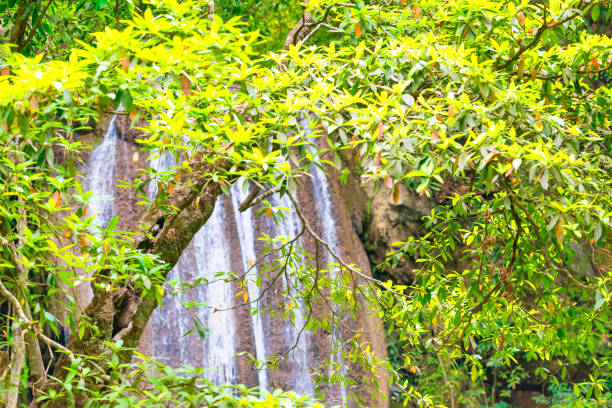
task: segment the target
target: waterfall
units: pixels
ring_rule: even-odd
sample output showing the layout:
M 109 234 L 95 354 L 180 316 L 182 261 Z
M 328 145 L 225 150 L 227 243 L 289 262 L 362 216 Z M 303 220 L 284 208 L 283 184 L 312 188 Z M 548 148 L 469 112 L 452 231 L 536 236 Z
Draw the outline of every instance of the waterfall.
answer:
M 335 253 L 341 255 L 338 239 L 332 201 L 327 176 L 321 168 L 313 163 L 312 168 L 314 197 L 317 206 L 322 227 L 322 237 L 330 246 Z M 311 123 L 307 116 L 300 120 L 300 125 L 303 130 L 307 139 L 312 134 Z M 342 382 L 339 387 L 343 406 L 346 405 L 347 397 L 346 385 Z M 338 327 L 334 325 L 332 328 L 332 338 L 342 343 L 341 333 L 338 332 Z M 340 371 L 343 377 L 346 377 L 347 371 L 343 357 L 339 354 L 338 362 L 342 367 Z M 338 274 L 338 269 L 330 267 L 330 274 L 332 279 L 336 279 Z M 310 153 L 314 156 L 317 152 L 314 146 L 307 145 Z M 334 361 L 335 357 L 333 353 L 330 360 Z M 316 139 L 310 138 L 314 143 L 316 143 Z M 329 260 L 335 261 L 328 255 Z
M 257 282 L 259 271 L 257 267 L 249 269 L 258 256 L 256 248 L 256 231 L 254 225 L 254 209 L 241 212 L 237 209 L 246 196 L 236 184 L 231 190 L 231 204 L 223 196 L 219 197 L 212 215 L 194 238 L 168 276 L 168 281 L 195 283 L 198 279 L 208 282 L 165 296 L 161 307 L 155 311 L 150 323 L 153 332 L 150 340 L 151 354 L 165 359 L 171 366 L 191 365 L 206 369 L 205 377 L 217 385 L 239 383 L 237 363 L 234 358 L 239 330 L 252 330 L 253 348 L 258 360 L 265 361 L 268 355 L 266 324 L 274 322 L 268 315 L 264 316 L 258 311 L 251 313 L 249 324 L 241 327 L 233 309 L 235 295 L 232 283 L 224 281 L 225 272 L 231 271 L 238 255 L 240 260 L 239 273 L 249 271 L 246 277 L 246 288 L 250 302 L 262 296 Z M 97 215 L 97 223 L 104 225 L 123 207 L 114 204 L 116 173 L 119 169 L 116 159 L 119 146 L 128 152 L 128 145 L 117 146 L 126 141 L 118 140 L 117 127 L 113 116 L 103 141 L 92 152 L 87 168 L 90 188 L 93 192 L 90 206 Z M 298 301 L 292 310 L 295 316 L 295 324 L 280 322 L 281 341 L 289 347 L 297 343 L 296 348 L 289 355 L 289 377 L 284 380 L 299 394 L 315 394 L 310 372 L 316 365 L 318 346 L 311 335 L 305 331 L 300 333 L 306 314 L 304 303 Z M 321 235 L 335 251 L 340 252 L 332 199 L 325 172 L 314 165 L 311 170 L 315 205 L 321 220 Z M 286 211 L 282 222 L 266 231 L 269 235 L 293 238 L 301 231 L 301 222 L 294 211 Z M 156 173 L 169 170 L 176 164 L 174 158 L 167 154 L 150 154 L 149 165 Z M 270 373 L 265 369 L 259 369 L 257 379 L 262 392 L 268 391 Z M 228 221 L 227 217 L 234 217 L 240 247 L 232 247 Z M 269 198 L 271 205 L 293 209 L 293 205 L 287 196 L 281 197 L 277 195 Z M 297 295 L 294 281 L 286 275 L 281 282 L 292 297 Z M 148 184 L 147 195 L 153 201 L 158 192 L 157 179 Z M 331 396 L 346 401 L 346 388 L 340 384 L 340 396 Z M 307 138 L 311 132 L 308 122 L 300 121 Z M 332 337 L 339 341 L 339 329 L 333 328 Z M 295 246 L 303 246 L 301 237 Z M 271 291 L 265 296 L 274 296 Z M 332 268 L 332 278 L 336 271 Z M 197 335 L 198 330 L 204 339 Z M 313 147 L 311 153 L 317 153 Z
M 306 323 L 304 320 L 304 307 L 303 302 L 297 301 L 298 307 L 294 309 L 295 320 L 293 324 L 289 323 L 286 326 L 288 342 L 291 346 L 297 343 L 296 349 L 292 350 L 292 356 L 296 367 L 302 374 L 295 377 L 295 382 L 294 387 L 295 391 L 301 394 L 314 394 L 314 389 L 310 373 L 310 357 L 308 353 L 308 334 L 305 330 L 300 334 L 302 325 Z M 273 206 L 289 208 L 293 210 L 284 212 L 284 221 L 280 223 L 276 226 L 276 235 L 292 239 L 300 232 L 300 221 L 296 214 L 292 203 L 286 195 L 280 198 L 272 197 L 271 200 Z M 288 288 L 293 298 L 296 294 L 296 291 L 286 277 L 282 281 L 286 289 Z M 301 237 L 297 242 L 297 246 L 303 246 Z
M 183 334 L 189 331 L 187 319 L 177 318 L 171 316 L 180 316 L 184 311 L 181 302 L 188 302 L 187 294 L 180 292 L 173 295 L 168 295 L 163 298 L 161 306 L 155 310 L 151 319 L 154 333 L 152 348 L 154 356 L 170 358 L 179 362 L 190 362 L 188 352 L 190 348 Z M 149 155 L 149 167 L 156 172 L 161 172 L 171 169 L 176 163 L 170 154 L 158 153 Z M 171 271 L 167 275 L 167 282 L 180 281 L 182 273 L 193 261 L 186 250 L 185 252 Z M 152 202 L 156 198 L 158 191 L 158 180 L 154 177 L 147 186 L 147 196 Z M 156 333 L 172 332 L 175 336 L 155 336 Z
M 115 179 L 114 175 L 116 160 L 116 150 L 118 135 L 116 124 L 117 115 L 114 115 L 109 123 L 103 141 L 92 152 L 87 166 L 88 182 L 88 186 L 92 193 L 89 204 L 92 213 L 97 215 L 95 221 L 96 225 L 105 226 L 111 218 L 115 215 L 114 190 Z
M 154 313 L 153 324 L 156 331 L 169 329 L 174 336 L 155 337 L 153 341 L 154 354 L 172 359 L 181 363 L 197 365 L 209 370 L 205 374 L 206 378 L 218 385 L 234 383 L 236 379 L 236 369 L 233 357 L 235 353 L 233 342 L 235 325 L 232 311 L 223 311 L 232 307 L 233 295 L 232 284 L 214 276 L 216 273 L 230 271 L 230 254 L 224 226 L 225 214 L 223 207 L 223 197 L 219 197 L 214 210 L 207 222 L 195 235 L 190 246 L 192 250 L 186 250 L 168 276 L 168 281 L 193 281 L 200 278 L 215 282 L 192 289 L 188 292 L 167 296 L 163 299 L 162 307 Z M 152 154 L 149 160 L 149 166 L 158 173 L 172 168 L 176 161 L 168 154 Z M 194 320 L 198 331 L 208 330 L 203 341 L 191 333 L 188 340 L 185 335 L 190 329 L 189 317 Z M 154 199 L 157 194 L 157 184 L 155 180 L 148 185 L 148 199 Z M 191 303 L 206 303 L 209 307 L 193 307 L 185 317 L 187 304 Z M 194 359 L 196 353 L 200 355 L 200 362 Z M 194 352 L 201 349 L 200 353 Z
M 235 184 L 231 190 L 232 203 L 234 216 L 236 221 L 241 250 L 242 256 L 242 264 L 245 271 L 249 271 L 245 278 L 247 282 L 247 290 L 250 302 L 256 301 L 260 296 L 260 289 L 256 282 L 258 275 L 257 267 L 251 264 L 257 259 L 255 247 L 255 234 L 253 226 L 253 216 L 251 208 L 243 212 L 239 211 L 240 204 L 247 196 L 239 186 L 242 180 Z M 266 361 L 265 338 L 261 313 L 257 309 L 252 311 L 251 316 L 255 346 L 255 352 L 257 360 L 262 361 Z M 261 393 L 265 393 L 268 389 L 267 369 L 261 367 L 258 371 L 258 380 Z M 257 301 L 252 307 L 257 308 L 261 302 Z
M 232 308 L 233 298 L 233 291 L 231 282 L 226 282 L 219 278 L 215 278 L 216 272 L 225 272 L 231 270 L 230 262 L 229 243 L 226 238 L 224 225 L 225 213 L 221 200 L 224 198 L 219 197 L 212 214 L 206 223 L 194 237 L 193 242 L 197 275 L 216 282 L 205 285 L 205 296 L 198 300 L 209 304 L 211 308 L 198 308 L 195 313 L 205 325 L 209 331 L 205 340 L 206 350 L 203 355 L 202 367 L 212 369 L 206 376 L 215 384 L 227 384 L 236 382 L 235 350 L 234 346 L 235 330 L 234 314 L 232 310 L 222 310 Z

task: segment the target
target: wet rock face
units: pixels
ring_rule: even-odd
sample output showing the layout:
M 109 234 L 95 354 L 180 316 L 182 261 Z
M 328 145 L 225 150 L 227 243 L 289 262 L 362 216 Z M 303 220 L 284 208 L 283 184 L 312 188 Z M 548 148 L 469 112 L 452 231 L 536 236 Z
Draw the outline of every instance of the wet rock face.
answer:
M 370 210 L 367 218 L 364 232 L 361 236 L 370 261 L 373 266 L 379 265 L 385 262 L 387 253 L 394 250 L 393 243 L 406 241 L 411 237 L 419 237 L 424 232 L 422 217 L 429 214 L 434 205 L 433 201 L 426 197 L 422 197 L 407 190 L 403 185 L 399 185 L 399 199 L 394 203 L 391 189 L 381 185 L 376 191 L 372 183 L 367 183 L 363 188 L 370 200 Z M 414 259 L 403 258 L 397 266 L 393 268 L 387 267 L 380 277 L 384 279 L 391 279 L 398 283 L 405 284 L 411 283 L 415 266 Z
M 237 283 L 217 283 L 187 290 L 179 296 L 166 296 L 161 308 L 154 313 L 140 341 L 140 349 L 146 354 L 162 357 L 167 364 L 175 367 L 186 364 L 222 371 L 219 375 L 211 374 L 212 381 L 241 383 L 250 387 L 261 385 L 268 389 L 280 388 L 304 393 L 321 392 L 328 404 L 340 404 L 344 396 L 356 395 L 372 406 L 384 408 L 389 404 L 383 395 L 388 395 L 388 376 L 382 368 L 378 371 L 379 397 L 369 400 L 376 391 L 362 368 L 347 361 L 346 374 L 355 384 L 344 387 L 337 385 L 315 385 L 317 374 L 327 374 L 329 369 L 325 364 L 330 358 L 332 333 L 320 330 L 315 334 L 300 332 L 303 324 L 299 316 L 306 316 L 302 307 L 290 306 L 283 294 L 284 282 L 266 274 L 260 274 L 262 283 L 258 305 L 264 312 L 260 320 L 254 319 L 247 303 L 257 295 Z M 223 215 L 212 216 L 202 230 L 208 237 L 196 237 L 186 249 L 170 276 L 191 284 L 201 277 L 215 281 L 214 273 L 231 271 L 241 275 L 263 252 L 264 243 L 256 239 L 263 235 L 293 235 L 302 228 L 295 215 L 287 215 L 285 225 L 275 225 L 266 216 L 256 217 L 257 207 L 252 209 L 252 217 L 245 222 L 236 211 L 237 201 L 231 197 L 220 197 L 215 206 Z M 324 186 L 306 182 L 299 191 L 298 200 L 305 215 L 321 236 L 330 235 L 343 259 L 358 266 L 366 274 L 370 274 L 369 261 L 359 236 L 365 232 L 366 196 L 355 179 L 341 185 L 337 171 L 329 169 L 329 178 L 323 177 Z M 149 166 L 147 152 L 141 151 L 136 141 L 138 134 L 131 129 L 126 118 L 116 118 L 117 136 L 114 167 L 109 177 L 129 183 L 143 176 L 137 170 Z M 363 303 L 355 318 L 343 317 L 346 329 L 334 331 L 334 335 L 349 339 L 357 330 L 379 360 L 386 357 L 384 330 L 374 312 Z M 144 208 L 136 203 L 141 200 L 130 188 L 114 188 L 114 208 L 120 219 L 120 228 L 128 229 Z M 261 356 L 263 350 L 265 356 L 287 354 L 276 370 L 268 370 L 264 375 L 250 364 L 251 356 Z M 298 319 L 293 327 L 283 315 L 287 307 L 293 307 Z M 305 237 L 300 244 L 312 254 L 317 250 L 314 241 Z M 195 329 L 194 316 L 210 331 L 202 338 Z M 206 307 L 189 310 L 180 303 L 208 302 Z M 324 301 L 312 311 L 322 314 L 330 312 Z M 89 136 L 93 145 L 103 138 L 105 131 Z M 252 230 L 250 250 L 245 232 L 246 227 Z M 321 267 L 326 269 L 328 258 L 321 253 Z M 390 231 L 395 224 L 389 224 L 386 231 Z M 89 297 L 86 289 L 82 299 Z M 240 357 L 231 359 L 237 353 Z

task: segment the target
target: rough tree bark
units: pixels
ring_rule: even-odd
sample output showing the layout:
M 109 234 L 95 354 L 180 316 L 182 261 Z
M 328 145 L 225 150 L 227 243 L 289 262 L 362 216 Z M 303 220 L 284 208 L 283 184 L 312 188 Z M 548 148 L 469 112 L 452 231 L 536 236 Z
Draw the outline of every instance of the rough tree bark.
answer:
M 307 8 L 303 15 L 295 26 L 289 32 L 284 43 L 283 49 L 288 50 L 291 45 L 293 45 L 302 40 L 309 34 L 314 24 L 314 21 L 310 12 Z M 308 7 L 308 1 L 305 1 L 305 6 Z

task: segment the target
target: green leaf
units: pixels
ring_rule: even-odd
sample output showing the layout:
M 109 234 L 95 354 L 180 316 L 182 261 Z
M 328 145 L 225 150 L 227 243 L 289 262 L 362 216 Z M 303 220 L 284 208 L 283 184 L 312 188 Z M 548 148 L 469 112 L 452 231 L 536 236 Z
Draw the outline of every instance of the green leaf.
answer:
M 600 8 L 599 4 L 595 4 L 592 9 L 591 16 L 594 21 L 596 21 L 599 19 L 600 13 Z
M 108 233 L 114 231 L 118 224 L 119 218 L 118 216 L 114 216 L 109 222 L 108 226 L 106 228 L 106 232 Z
M 596 311 L 602 307 L 605 302 L 605 300 L 603 296 L 602 296 L 600 292 L 596 292 L 595 298 L 596 298 L 594 306 L 594 311 Z

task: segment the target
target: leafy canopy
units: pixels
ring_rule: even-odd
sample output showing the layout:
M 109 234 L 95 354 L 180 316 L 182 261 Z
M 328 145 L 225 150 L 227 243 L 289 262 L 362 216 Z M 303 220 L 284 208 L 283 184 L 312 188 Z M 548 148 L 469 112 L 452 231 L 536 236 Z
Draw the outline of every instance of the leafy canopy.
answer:
M 19 301 L 27 314 L 6 320 L 14 339 L 39 327 L 57 331 L 61 316 L 52 307 L 61 292 L 65 294 L 66 325 L 78 337 L 99 331 L 82 313 L 72 290 L 85 277 L 99 290 L 114 290 L 130 281 L 147 297 L 160 300 L 167 269 L 157 256 L 132 248 L 130 233 L 117 231 L 117 220 L 97 231 L 78 170 L 81 151 L 88 148 L 79 139 L 102 114 L 119 110 L 144 126 L 138 143 L 153 155 L 174 154 L 178 166 L 161 174 L 149 168 L 129 187 L 142 194 L 144 204 L 163 207 L 175 189 L 177 176 L 192 171 L 190 160 L 199 151 L 214 170 L 206 176 L 227 191 L 238 177 L 292 195 L 317 156 L 389 194 L 394 203 L 403 188 L 432 199 L 436 206 L 425 219 L 425 234 L 398 243 L 382 267 L 397 265 L 406 256 L 419 264 L 409 286 L 371 280 L 368 285 L 352 286 L 357 270 L 349 260 L 336 259 L 337 279 L 318 280 L 316 270 L 291 250 L 280 253 L 295 265 L 295 279 L 306 288 L 333 288 L 333 299 L 344 308 L 359 307 L 356 294 L 375 304 L 392 340 L 394 388 L 402 397 L 424 406 L 445 403 L 444 399 L 426 395 L 430 386 L 411 375 L 425 353 L 437 356 L 452 405 L 469 397 L 457 395 L 445 371 L 468 372 L 472 384 L 487 380 L 489 369 L 534 360 L 540 365 L 535 374 L 552 383 L 565 383 L 567 369 L 582 362 L 591 368 L 589 377 L 574 383 L 566 404 L 597 406 L 605 397 L 609 368 L 610 301 L 609 234 L 611 207 L 610 79 L 612 39 L 586 29 L 587 18 L 610 20 L 610 10 L 603 3 L 582 1 L 408 1 L 341 3 L 327 0 L 311 1 L 303 7 L 313 15 L 306 44 L 297 42 L 285 50 L 262 51 L 256 33 L 245 33 L 237 19 L 207 18 L 206 8 L 193 1 L 154 0 L 118 27 L 107 26 L 89 41 L 78 35 L 72 37 L 77 46 L 66 54 L 25 56 L 6 44 L 0 56 L 0 139 L 3 145 L 0 160 L 1 263 L 3 284 Z M 125 374 L 135 367 L 112 357 L 122 345 L 107 342 L 103 354 L 103 372 L 118 375 L 108 388 L 91 388 L 88 378 L 99 374 L 82 361 L 99 360 L 99 356 L 79 356 L 61 386 L 43 394 L 43 401 L 72 396 L 73 388 L 89 395 L 93 404 L 132 404 L 128 391 L 145 398 L 140 404 L 201 404 L 212 392 L 231 406 L 234 397 L 209 385 L 190 383 L 162 368 L 160 382 L 149 377 L 154 391 L 144 391 Z M 313 153 L 310 138 L 299 122 L 309 116 L 312 130 L 326 139 L 328 146 Z M 330 314 L 309 321 L 308 329 L 328 328 L 338 323 L 338 315 Z M 148 182 L 160 183 L 160 193 L 151 204 L 144 193 Z M 374 371 L 376 363 L 363 348 L 357 359 Z M 265 407 L 298 398 L 279 393 Z M 586 251 L 588 267 L 576 266 Z M 307 307 L 316 301 L 300 292 Z M 325 381 L 351 381 L 335 377 Z

